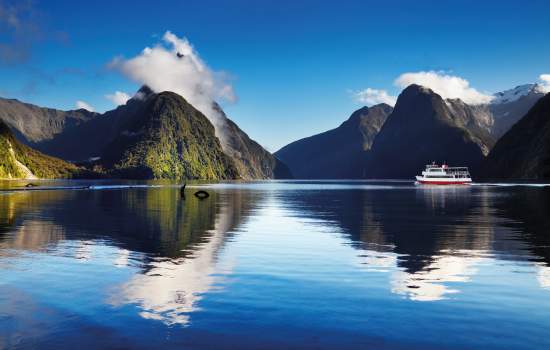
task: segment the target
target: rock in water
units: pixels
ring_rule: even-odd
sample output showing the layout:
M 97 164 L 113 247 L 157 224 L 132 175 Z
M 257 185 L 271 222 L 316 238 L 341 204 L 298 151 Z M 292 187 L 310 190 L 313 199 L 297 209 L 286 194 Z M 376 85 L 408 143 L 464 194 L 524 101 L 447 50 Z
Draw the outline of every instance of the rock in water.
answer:
M 209 193 L 203 190 L 200 190 L 196 192 L 193 195 L 199 199 L 205 199 L 209 197 L 210 196 Z

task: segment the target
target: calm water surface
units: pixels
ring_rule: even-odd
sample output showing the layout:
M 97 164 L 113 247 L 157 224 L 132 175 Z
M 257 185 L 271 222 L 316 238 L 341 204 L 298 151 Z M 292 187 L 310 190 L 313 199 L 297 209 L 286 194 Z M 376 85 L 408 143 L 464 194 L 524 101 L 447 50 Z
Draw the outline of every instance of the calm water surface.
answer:
M 486 185 L 458 187 L 419 187 L 407 182 L 277 182 L 206 184 L 189 187 L 186 201 L 179 198 L 179 188 L 163 184 L 159 187 L 110 187 L 104 181 L 89 189 L 0 193 L 0 348 L 81 349 L 111 348 L 238 349 L 550 349 L 550 187 Z M 191 195 L 198 186 L 211 192 L 211 197 L 201 202 Z

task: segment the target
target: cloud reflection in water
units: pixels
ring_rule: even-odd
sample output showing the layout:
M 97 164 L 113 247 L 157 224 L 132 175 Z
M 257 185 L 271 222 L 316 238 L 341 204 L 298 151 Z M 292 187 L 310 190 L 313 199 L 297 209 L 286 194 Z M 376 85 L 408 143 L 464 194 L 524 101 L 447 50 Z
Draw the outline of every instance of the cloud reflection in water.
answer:
M 189 314 L 199 309 L 198 304 L 204 293 L 212 290 L 220 279 L 220 275 L 229 273 L 231 268 L 226 264 L 223 268 L 217 265 L 217 259 L 226 239 L 226 233 L 232 229 L 240 218 L 241 203 L 237 197 L 237 202 L 230 205 L 224 204 L 216 215 L 214 229 L 208 231 L 207 236 L 202 242 L 191 245 L 184 250 L 191 253 L 179 258 L 157 258 L 149 263 L 145 272 L 134 276 L 127 282 L 118 288 L 117 295 L 113 296 L 111 303 L 116 306 L 124 304 L 136 304 L 141 310 L 138 314 L 144 318 L 162 321 L 165 325 L 187 325 L 190 320 Z M 121 255 L 116 261 L 120 262 L 125 258 Z

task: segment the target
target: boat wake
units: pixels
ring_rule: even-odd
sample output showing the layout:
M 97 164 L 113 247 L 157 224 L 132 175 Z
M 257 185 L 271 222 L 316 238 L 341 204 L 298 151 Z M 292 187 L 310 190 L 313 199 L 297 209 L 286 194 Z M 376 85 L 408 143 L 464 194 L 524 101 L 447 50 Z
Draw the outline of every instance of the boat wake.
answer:
M 499 187 L 534 187 L 538 188 L 543 187 L 550 187 L 550 183 L 471 183 L 472 186 L 478 186 Z

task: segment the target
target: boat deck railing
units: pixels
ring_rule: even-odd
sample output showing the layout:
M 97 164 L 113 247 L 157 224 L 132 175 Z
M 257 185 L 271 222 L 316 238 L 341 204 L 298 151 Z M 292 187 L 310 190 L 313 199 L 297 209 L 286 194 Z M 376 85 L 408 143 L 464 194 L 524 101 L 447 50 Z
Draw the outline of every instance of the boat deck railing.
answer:
M 445 166 L 445 167 L 438 165 L 431 164 L 426 166 L 426 170 L 433 169 L 440 169 L 449 175 L 459 175 L 468 177 L 470 176 L 469 169 L 466 167 L 449 167 Z
M 461 173 L 467 174 L 471 172 L 468 171 L 468 168 L 445 168 L 444 170 L 448 173 L 450 174 Z

